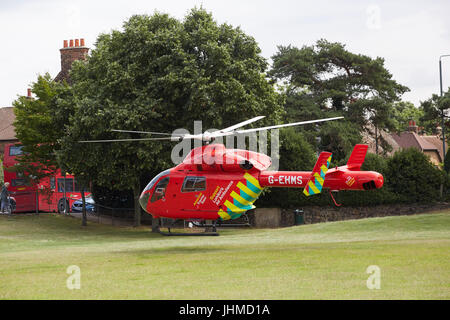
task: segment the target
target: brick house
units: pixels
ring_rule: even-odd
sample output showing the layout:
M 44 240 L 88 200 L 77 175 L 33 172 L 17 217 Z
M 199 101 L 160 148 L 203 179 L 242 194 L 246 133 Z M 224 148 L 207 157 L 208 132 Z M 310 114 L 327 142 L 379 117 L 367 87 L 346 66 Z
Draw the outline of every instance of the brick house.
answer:
M 433 164 L 437 166 L 444 161 L 442 138 L 438 127 L 438 133 L 435 135 L 424 135 L 419 133 L 419 128 L 414 121 L 410 121 L 409 124 L 408 130 L 399 134 L 395 133 L 389 133 L 383 130 L 379 130 L 378 133 L 392 148 L 391 152 L 386 152 L 389 157 L 399 150 L 413 147 L 419 150 L 428 156 Z M 368 144 L 369 147 L 368 152 L 376 154 L 376 144 L 373 135 L 369 135 L 368 133 L 363 133 L 363 143 Z M 368 126 L 369 131 L 373 133 L 374 129 L 373 126 Z M 380 145 L 378 149 L 380 155 L 384 151 Z M 446 142 L 446 150 L 448 150 L 448 146 Z
M 4 149 L 5 145 L 12 143 L 17 143 L 18 139 L 15 137 L 15 133 L 13 123 L 15 119 L 15 115 L 13 111 L 13 107 L 4 107 L 0 109 L 0 157 L 3 157 Z
M 444 161 L 443 146 L 443 142 L 439 133 L 435 135 L 420 135 L 418 127 L 415 121 L 410 121 L 409 124 L 408 131 L 397 134 L 391 134 L 392 137 L 396 142 L 400 148 L 404 149 L 412 147 L 417 149 L 429 156 L 430 160 L 433 164 L 437 166 Z M 446 150 L 448 150 L 447 143 L 446 145 Z

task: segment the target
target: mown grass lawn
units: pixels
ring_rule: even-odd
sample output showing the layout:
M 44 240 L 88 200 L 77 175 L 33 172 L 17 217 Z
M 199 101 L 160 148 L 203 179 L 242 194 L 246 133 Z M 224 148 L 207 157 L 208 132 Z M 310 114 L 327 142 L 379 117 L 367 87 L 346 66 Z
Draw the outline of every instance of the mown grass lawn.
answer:
M 80 227 L 80 220 L 69 217 L 52 215 L 0 217 L 0 299 L 450 299 L 450 212 L 409 216 L 377 218 L 318 224 L 279 229 L 256 229 L 224 230 L 219 237 L 166 237 L 150 233 L 149 227 L 133 228 L 113 227 L 90 222 L 87 228 Z M 81 289 L 69 290 L 66 286 L 67 268 L 72 264 L 81 269 Z M 370 290 L 365 283 L 370 275 L 365 271 L 371 264 L 380 267 L 381 288 Z

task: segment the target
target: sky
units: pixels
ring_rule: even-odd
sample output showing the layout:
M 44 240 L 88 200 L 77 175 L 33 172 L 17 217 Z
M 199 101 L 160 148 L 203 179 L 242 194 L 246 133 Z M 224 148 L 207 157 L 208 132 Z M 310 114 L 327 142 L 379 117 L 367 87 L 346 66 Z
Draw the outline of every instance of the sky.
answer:
M 271 63 L 271 58 L 277 51 L 279 45 L 292 45 L 298 47 L 314 44 L 317 40 L 323 38 L 333 42 L 342 42 L 350 52 L 385 58 L 385 66 L 396 81 L 409 87 L 411 91 L 404 94 L 402 99 L 418 105 L 434 93 L 439 94 L 439 56 L 450 53 L 450 0 L 415 1 L 340 0 L 303 1 L 299 0 L 163 0 L 84 0 L 80 1 L 50 0 L 0 0 L 0 107 L 10 106 L 19 95 L 26 95 L 27 89 L 39 74 L 49 73 L 54 78 L 60 70 L 60 50 L 64 40 L 84 38 L 87 46 L 92 49 L 99 34 L 121 29 L 123 22 L 135 14 L 152 14 L 156 11 L 166 13 L 181 20 L 195 6 L 204 8 L 213 14 L 214 19 L 220 24 L 225 23 L 240 27 L 247 34 L 255 38 L 261 48 L 263 56 Z M 442 62 L 443 86 L 445 92 L 450 86 L 450 57 L 443 57 Z

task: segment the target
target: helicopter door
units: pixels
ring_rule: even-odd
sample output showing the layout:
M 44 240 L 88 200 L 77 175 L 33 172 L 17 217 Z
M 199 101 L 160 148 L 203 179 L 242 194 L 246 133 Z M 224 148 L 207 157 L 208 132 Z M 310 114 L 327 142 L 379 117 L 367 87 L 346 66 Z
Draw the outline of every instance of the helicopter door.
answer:
M 158 200 L 163 199 L 164 200 L 166 189 L 169 182 L 169 177 L 165 177 L 167 178 L 163 178 L 155 187 L 151 200 L 151 202 L 154 202 Z

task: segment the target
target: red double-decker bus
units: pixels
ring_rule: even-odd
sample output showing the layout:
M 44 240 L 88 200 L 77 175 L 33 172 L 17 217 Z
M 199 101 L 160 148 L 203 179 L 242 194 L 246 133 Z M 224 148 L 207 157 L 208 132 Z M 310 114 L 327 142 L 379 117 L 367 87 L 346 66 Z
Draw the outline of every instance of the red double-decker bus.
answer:
M 59 168 L 54 175 L 42 179 L 37 183 L 31 184 L 28 179 L 22 175 L 13 171 L 7 169 L 12 167 L 19 161 L 15 158 L 23 154 L 21 145 L 9 144 L 5 146 L 3 163 L 4 169 L 4 181 L 10 183 L 9 190 L 16 203 L 16 207 L 15 212 L 33 212 L 37 211 L 50 212 L 64 212 L 65 208 L 64 203 L 64 198 L 66 203 L 67 212 L 69 212 L 73 202 L 81 198 L 81 191 L 74 176 L 69 174 L 63 176 Z M 85 192 L 86 197 L 90 196 L 90 192 Z

